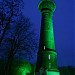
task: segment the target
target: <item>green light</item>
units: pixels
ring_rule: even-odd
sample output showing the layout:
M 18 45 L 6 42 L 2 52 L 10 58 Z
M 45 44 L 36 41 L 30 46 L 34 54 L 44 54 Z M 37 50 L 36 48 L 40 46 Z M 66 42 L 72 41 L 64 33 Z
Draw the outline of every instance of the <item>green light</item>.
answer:
M 26 74 L 31 72 L 31 65 L 29 63 L 25 62 L 21 64 L 21 62 L 19 66 L 18 64 L 17 71 L 17 75 L 26 75 Z
M 31 69 L 31 68 L 27 66 L 28 67 L 25 66 L 26 67 L 21 66 L 23 67 L 20 67 L 18 71 L 18 75 L 26 75 L 26 73 L 30 73 Z
M 24 67 L 20 67 L 18 73 L 18 75 L 26 75 L 26 73 L 30 73 L 30 68 L 28 67 L 29 68 Z
M 59 72 L 51 71 L 47 71 L 47 75 L 60 75 L 60 73 Z

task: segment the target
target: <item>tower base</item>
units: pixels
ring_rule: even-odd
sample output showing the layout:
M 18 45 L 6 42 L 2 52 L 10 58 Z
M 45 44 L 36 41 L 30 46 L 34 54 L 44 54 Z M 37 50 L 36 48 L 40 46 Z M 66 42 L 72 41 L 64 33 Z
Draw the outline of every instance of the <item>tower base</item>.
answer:
M 44 71 L 46 72 L 41 73 L 43 72 L 38 72 L 33 75 L 60 75 L 60 72 L 50 71 Z
M 51 71 L 47 71 L 46 75 L 60 75 L 60 73 L 58 72 Z
M 60 75 L 60 72 L 50 71 L 46 71 L 44 72 L 43 73 L 41 72 L 31 73 L 25 74 L 28 75 Z

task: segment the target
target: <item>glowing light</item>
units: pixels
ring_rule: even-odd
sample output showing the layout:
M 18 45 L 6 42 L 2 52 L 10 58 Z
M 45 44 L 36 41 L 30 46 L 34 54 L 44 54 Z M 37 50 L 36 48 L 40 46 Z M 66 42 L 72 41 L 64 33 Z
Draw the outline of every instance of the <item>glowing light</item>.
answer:
M 31 67 L 30 63 L 26 62 L 27 61 L 22 61 L 22 63 L 20 63 L 20 64 L 17 68 L 17 73 L 16 71 L 17 75 L 26 75 L 26 74 L 31 72 Z
M 58 72 L 51 71 L 47 71 L 47 75 L 60 75 L 60 73 Z
M 44 45 L 44 49 L 45 51 L 45 47 Z
M 30 68 L 22 67 L 20 67 L 18 73 L 20 75 L 26 75 L 26 73 L 30 73 Z

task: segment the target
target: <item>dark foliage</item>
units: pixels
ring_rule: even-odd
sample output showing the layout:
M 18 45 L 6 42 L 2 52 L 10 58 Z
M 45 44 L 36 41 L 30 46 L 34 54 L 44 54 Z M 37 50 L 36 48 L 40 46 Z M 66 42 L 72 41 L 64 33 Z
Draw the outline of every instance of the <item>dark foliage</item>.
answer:
M 22 68 L 24 69 L 25 67 L 25 70 L 28 69 L 30 73 L 31 71 L 31 73 L 34 72 L 35 66 L 36 65 L 31 65 L 31 64 L 24 60 L 21 60 L 17 61 L 19 60 L 15 60 L 13 61 L 12 62 L 11 71 L 11 75 L 21 75 L 23 73 L 20 72 L 20 68 L 24 67 Z M 60 75 L 75 75 L 75 67 L 73 66 L 61 66 L 63 67 L 59 67 Z M 4 70 L 5 66 L 5 61 L 1 60 L 0 61 L 0 75 L 4 75 L 4 72 L 5 68 Z M 19 73 L 21 74 L 18 74 Z
M 75 75 L 75 67 L 71 66 L 62 66 L 64 67 L 59 67 L 60 75 Z

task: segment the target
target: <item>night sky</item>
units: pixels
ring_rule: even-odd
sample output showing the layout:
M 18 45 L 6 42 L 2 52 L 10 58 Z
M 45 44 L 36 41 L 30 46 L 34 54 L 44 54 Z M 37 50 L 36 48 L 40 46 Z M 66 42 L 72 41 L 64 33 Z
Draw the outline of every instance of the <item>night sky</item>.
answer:
M 53 18 L 54 30 L 55 40 L 57 55 L 58 53 L 58 65 L 61 66 L 65 66 L 69 65 L 71 66 L 75 66 L 75 57 L 74 59 L 75 55 L 75 47 L 74 49 L 75 42 L 74 35 L 75 37 L 74 32 L 75 32 L 74 27 L 75 29 L 74 24 L 74 0 L 55 0 L 56 6 L 56 12 L 55 10 Z M 23 14 L 28 17 L 29 17 L 31 21 L 34 25 L 33 28 L 34 28 L 37 35 L 39 36 L 41 21 L 41 14 L 38 10 L 38 2 L 42 0 L 24 0 L 24 5 Z

